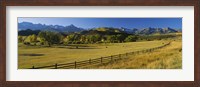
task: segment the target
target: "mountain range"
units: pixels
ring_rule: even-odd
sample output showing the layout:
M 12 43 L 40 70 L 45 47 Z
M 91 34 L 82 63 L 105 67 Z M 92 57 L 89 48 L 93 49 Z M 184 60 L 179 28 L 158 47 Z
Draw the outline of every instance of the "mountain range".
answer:
M 72 24 L 68 26 L 55 25 L 51 25 L 39 24 L 34 24 L 30 22 L 20 22 L 22 23 L 18 23 L 18 29 L 19 31 L 24 30 L 30 29 L 31 30 L 37 30 L 46 31 L 61 32 L 69 33 L 74 32 L 79 32 L 85 30 L 83 28 L 79 28 L 75 26 Z
M 83 28 L 77 27 L 76 26 L 72 24 L 68 26 L 54 25 L 37 24 L 34 24 L 30 22 L 20 22 L 22 23 L 18 23 L 18 27 L 19 33 L 24 32 L 22 33 L 27 32 L 26 29 L 27 31 L 28 29 L 28 32 L 31 32 L 31 30 L 34 32 L 45 31 L 49 31 L 65 33 L 69 33 L 78 32 L 88 34 L 94 34 L 95 32 L 98 33 L 104 32 L 111 33 L 109 32 L 119 33 L 136 34 L 146 35 L 155 34 L 164 34 L 180 32 L 182 31 L 179 29 L 174 29 L 169 27 L 165 28 L 151 28 L 151 27 L 140 29 L 135 28 L 131 29 L 122 27 L 120 28 L 104 27 L 88 29 L 88 30 Z
M 136 28 L 130 29 L 122 28 L 122 30 L 130 34 L 143 34 L 147 35 L 152 34 L 164 34 L 171 33 L 182 32 L 182 31 L 178 29 L 174 29 L 169 27 L 165 28 L 155 28 L 147 27 L 149 28 L 137 29 Z

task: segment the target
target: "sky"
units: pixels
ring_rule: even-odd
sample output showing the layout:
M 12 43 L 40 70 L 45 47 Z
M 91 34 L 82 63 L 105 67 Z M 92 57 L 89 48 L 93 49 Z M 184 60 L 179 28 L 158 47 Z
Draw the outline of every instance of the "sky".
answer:
M 44 17 L 40 17 L 42 18 L 36 17 L 21 17 L 23 18 L 18 18 L 18 23 L 25 22 L 31 22 L 35 24 L 41 23 L 39 24 L 54 25 L 58 25 L 67 26 L 72 24 L 78 27 L 85 28 L 85 29 L 89 28 L 102 27 L 114 27 L 118 28 L 122 27 L 127 28 L 147 28 L 147 27 L 162 28 L 170 27 L 171 28 L 182 29 L 182 18 L 60 18 L 48 17 L 50 18 Z

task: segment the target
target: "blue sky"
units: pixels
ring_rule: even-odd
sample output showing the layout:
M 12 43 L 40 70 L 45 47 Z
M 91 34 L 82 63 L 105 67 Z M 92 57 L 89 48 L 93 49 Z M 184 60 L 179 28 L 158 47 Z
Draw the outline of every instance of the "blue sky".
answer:
M 31 22 L 35 24 L 42 23 L 40 24 L 53 25 L 58 25 L 67 26 L 71 24 L 72 24 L 78 27 L 85 28 L 103 27 L 114 27 L 121 28 L 119 27 L 132 28 L 139 28 L 156 27 L 163 28 L 168 27 L 180 29 L 182 29 L 182 18 L 58 18 L 48 17 L 50 18 L 42 17 L 40 18 L 36 17 L 28 18 L 24 17 L 22 18 L 18 18 L 18 23 L 25 22 Z

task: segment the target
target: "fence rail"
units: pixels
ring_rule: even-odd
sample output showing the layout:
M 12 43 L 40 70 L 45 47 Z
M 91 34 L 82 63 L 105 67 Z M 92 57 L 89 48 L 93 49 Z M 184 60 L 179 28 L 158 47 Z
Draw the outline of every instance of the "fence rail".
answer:
M 158 47 L 147 49 L 138 51 L 123 53 L 125 54 L 110 55 L 112 56 L 103 57 L 92 59 L 85 60 L 81 61 L 77 61 L 69 63 L 65 63 L 59 64 L 57 63 L 53 65 L 43 66 L 37 67 L 33 66 L 30 68 L 28 69 L 39 69 L 48 68 L 52 69 L 65 68 L 67 69 L 74 68 L 76 69 L 77 68 L 85 67 L 90 65 L 107 63 L 118 60 L 128 58 L 129 55 L 144 53 L 151 52 L 155 50 L 160 49 L 168 45 L 170 45 L 171 42 L 168 43 Z

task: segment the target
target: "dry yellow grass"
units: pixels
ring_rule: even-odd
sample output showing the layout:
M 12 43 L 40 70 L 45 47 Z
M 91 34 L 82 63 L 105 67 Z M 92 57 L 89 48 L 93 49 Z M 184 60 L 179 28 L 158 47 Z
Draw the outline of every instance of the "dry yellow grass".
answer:
M 99 65 L 94 67 L 90 67 L 90 68 L 109 69 L 181 69 L 182 67 L 182 44 L 181 37 L 177 38 L 176 37 L 176 41 L 172 40 L 171 44 L 168 46 L 163 48 L 150 53 L 146 53 L 138 55 L 130 55 L 128 59 L 121 60 L 107 64 L 103 65 Z

